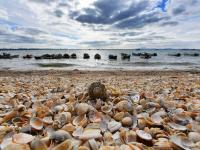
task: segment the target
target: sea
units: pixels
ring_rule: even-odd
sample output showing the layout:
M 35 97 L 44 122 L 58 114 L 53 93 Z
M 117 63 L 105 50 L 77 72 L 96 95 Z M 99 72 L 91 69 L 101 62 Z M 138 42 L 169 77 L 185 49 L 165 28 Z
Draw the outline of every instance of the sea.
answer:
M 0 70 L 18 70 L 22 71 L 35 70 L 48 70 L 52 69 L 58 70 L 56 69 L 65 70 L 200 70 L 200 56 L 185 56 L 184 53 L 191 54 L 196 53 L 200 54 L 200 50 L 172 49 L 130 49 L 126 50 L 118 49 L 113 49 L 82 50 L 69 49 L 65 50 L 48 50 L 43 50 L 0 50 L 0 54 L 6 53 L 10 53 L 12 55 L 19 55 L 19 58 L 9 59 L 0 59 Z M 77 55 L 77 59 L 45 59 L 37 60 L 33 58 L 31 59 L 23 59 L 23 55 L 31 54 L 34 56 L 40 56 L 44 54 L 66 54 L 66 53 L 70 55 L 74 53 Z M 151 53 L 157 53 L 157 56 L 153 57 L 149 59 L 143 59 L 137 56 L 132 56 L 132 53 L 146 53 L 144 52 Z M 131 54 L 130 60 L 121 60 L 121 53 Z M 108 57 L 110 55 L 117 55 L 117 60 L 109 60 Z M 83 54 L 87 52 L 90 56 L 90 59 L 83 59 Z M 101 60 L 95 60 L 94 57 L 95 54 L 101 54 Z M 167 54 L 174 54 L 176 53 L 182 53 L 181 57 L 170 56 Z

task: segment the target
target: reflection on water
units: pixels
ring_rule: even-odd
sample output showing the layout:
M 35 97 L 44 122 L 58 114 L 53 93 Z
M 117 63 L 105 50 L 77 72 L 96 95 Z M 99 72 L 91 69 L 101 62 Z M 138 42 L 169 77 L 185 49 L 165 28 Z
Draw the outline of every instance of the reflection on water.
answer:
M 132 50 L 48 50 L 32 50 L 30 51 L 0 51 L 0 53 L 6 52 L 16 56 L 16 54 L 20 55 L 20 58 L 15 59 L 7 60 L 0 59 L 0 69 L 8 68 L 11 69 L 21 70 L 42 69 L 65 69 L 69 70 L 73 69 L 88 70 L 120 69 L 135 70 L 153 70 L 158 69 L 156 70 L 165 69 L 196 69 L 200 68 L 200 56 L 196 57 L 184 56 L 178 57 L 168 56 L 169 53 L 200 53 L 200 51 L 190 50 L 186 51 L 180 50 L 142 50 L 138 51 Z M 44 59 L 40 60 L 30 59 L 26 60 L 22 58 L 25 54 L 31 54 L 35 56 L 39 56 L 45 54 L 60 54 L 64 54 L 66 53 L 70 55 L 76 53 L 78 59 L 64 59 L 50 60 Z M 121 60 L 121 53 L 131 54 L 134 53 L 141 53 L 145 52 L 156 53 L 159 55 L 147 60 L 141 58 L 136 56 L 131 56 L 130 61 L 124 60 L 126 61 Z M 111 62 L 108 58 L 109 54 L 113 55 L 117 55 L 117 61 L 113 60 Z M 95 60 L 93 56 L 97 53 L 101 55 L 101 60 Z M 83 59 L 84 52 L 90 54 L 90 59 Z

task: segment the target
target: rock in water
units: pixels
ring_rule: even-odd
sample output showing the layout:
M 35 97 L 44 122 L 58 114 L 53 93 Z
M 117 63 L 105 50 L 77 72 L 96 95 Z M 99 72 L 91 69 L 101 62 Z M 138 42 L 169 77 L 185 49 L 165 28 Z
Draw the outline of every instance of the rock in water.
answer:
M 89 88 L 88 92 L 91 99 L 98 99 L 99 98 L 103 100 L 106 100 L 107 96 L 105 85 L 100 83 L 101 82 L 96 82 L 92 83 L 89 87 Z

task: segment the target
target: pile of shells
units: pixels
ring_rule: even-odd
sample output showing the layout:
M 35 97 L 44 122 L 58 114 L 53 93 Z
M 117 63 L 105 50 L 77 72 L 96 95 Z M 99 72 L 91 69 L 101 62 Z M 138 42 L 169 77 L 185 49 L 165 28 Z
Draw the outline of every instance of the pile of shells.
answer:
M 91 150 L 141 150 L 145 149 L 166 150 L 176 149 L 195 150 L 200 149 L 200 84 L 189 89 L 191 85 L 187 85 L 188 90 L 180 89 L 182 87 L 174 88 L 176 83 L 169 85 L 170 81 L 163 86 L 155 86 L 152 91 L 142 91 L 140 86 L 135 83 L 134 86 L 139 87 L 136 89 L 127 89 L 118 87 L 111 84 L 103 84 L 100 82 L 95 82 L 89 85 L 84 83 L 79 87 L 71 86 L 65 86 L 66 84 L 59 85 L 55 88 L 54 86 L 58 84 L 63 79 L 54 80 L 51 82 L 46 82 L 46 86 L 42 88 L 38 88 L 36 83 L 40 81 L 35 79 L 28 79 L 33 81 L 30 89 L 23 80 L 2 81 L 0 91 L 0 149 L 5 150 L 14 150 L 18 149 L 29 150 L 45 150 L 49 149 L 56 150 Z M 14 89 L 11 84 L 3 84 L 7 82 L 13 83 L 18 86 Z M 159 82 L 158 81 L 150 81 L 155 84 Z M 196 82 L 200 83 L 198 79 Z

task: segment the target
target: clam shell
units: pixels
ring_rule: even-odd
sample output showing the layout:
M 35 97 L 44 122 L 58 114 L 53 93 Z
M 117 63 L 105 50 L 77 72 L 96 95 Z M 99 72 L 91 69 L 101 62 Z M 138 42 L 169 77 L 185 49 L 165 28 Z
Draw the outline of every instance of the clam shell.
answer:
M 108 128 L 110 132 L 113 132 L 119 130 L 122 126 L 122 124 L 120 122 L 112 121 L 108 123 Z
M 123 126 L 125 126 L 129 127 L 133 125 L 133 119 L 130 117 L 126 117 L 122 119 L 121 122 Z
M 133 109 L 132 104 L 128 101 L 125 100 L 121 101 L 116 104 L 116 108 L 118 111 L 122 111 L 127 112 L 128 111 L 132 111 Z
M 138 130 L 136 131 L 137 137 L 137 141 L 144 144 L 148 146 L 153 146 L 152 138 L 151 134 L 148 133 L 142 130 Z
M 35 129 L 38 130 L 42 130 L 43 126 L 43 123 L 41 119 L 36 117 L 32 117 L 30 120 L 30 126 Z
M 74 124 L 72 125 L 79 126 L 85 127 L 87 124 L 88 120 L 86 116 L 87 115 L 82 115 L 84 116 L 79 116 L 75 117 L 72 123 Z
M 65 125 L 62 127 L 62 130 L 64 130 L 71 133 L 76 130 L 76 127 L 70 123 Z
M 183 126 L 172 122 L 167 124 L 172 128 L 176 130 L 182 131 L 186 131 L 187 129 L 187 127 L 185 126 Z
M 102 138 L 102 136 L 100 132 L 102 131 L 99 129 L 85 129 L 82 135 L 79 136 L 79 139 L 84 140 L 93 139 L 97 139 Z
M 20 133 L 13 135 L 12 139 L 14 143 L 21 144 L 26 144 L 32 141 L 35 137 L 29 134 L 23 133 Z
M 190 148 L 184 145 L 183 146 L 182 139 L 182 138 L 176 135 L 174 135 L 170 137 L 170 142 L 171 142 L 175 145 L 173 146 L 177 146 L 175 148 L 179 147 L 178 148 L 180 149 L 189 150 L 192 150 Z
M 196 132 L 189 132 L 188 136 L 189 140 L 190 140 L 196 143 L 199 142 L 200 142 L 200 133 Z
M 86 114 L 89 110 L 89 105 L 86 103 L 79 103 L 81 104 L 77 104 L 76 108 L 75 108 L 77 115 L 81 116 L 82 115 Z

